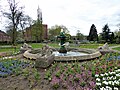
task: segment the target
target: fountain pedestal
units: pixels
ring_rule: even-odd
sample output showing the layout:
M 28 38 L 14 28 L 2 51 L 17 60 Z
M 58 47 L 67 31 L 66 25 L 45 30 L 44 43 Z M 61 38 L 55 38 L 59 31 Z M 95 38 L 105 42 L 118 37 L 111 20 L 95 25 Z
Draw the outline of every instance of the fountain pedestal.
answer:
M 57 36 L 60 40 L 60 48 L 58 52 L 61 53 L 67 53 L 67 51 L 65 47 L 66 36 L 65 35 L 63 31 L 62 29 L 59 36 Z
M 67 53 L 67 51 L 65 47 L 63 46 L 61 46 L 58 52 L 61 53 Z

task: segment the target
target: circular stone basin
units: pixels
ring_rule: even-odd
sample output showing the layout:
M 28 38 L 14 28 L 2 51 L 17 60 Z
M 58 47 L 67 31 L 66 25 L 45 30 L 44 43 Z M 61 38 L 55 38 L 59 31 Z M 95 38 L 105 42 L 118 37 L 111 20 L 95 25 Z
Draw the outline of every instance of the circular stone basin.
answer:
M 56 48 L 53 48 L 53 53 L 55 56 L 55 61 L 72 61 L 79 60 L 79 61 L 83 60 L 81 61 L 86 60 L 90 60 L 98 57 L 102 55 L 101 54 L 99 51 L 90 49 L 82 49 L 68 48 L 67 49 L 68 52 L 66 54 L 60 53 L 57 51 L 60 49 Z M 27 58 L 34 59 L 36 60 L 39 55 L 40 55 L 41 51 L 41 48 L 40 50 L 38 49 L 36 50 L 29 50 L 24 53 L 23 56 Z
M 58 50 L 53 52 L 54 55 L 55 53 L 55 61 L 71 61 L 80 60 L 78 61 L 86 60 L 90 60 L 98 57 L 102 55 L 101 54 L 99 51 L 90 49 L 80 49 L 68 48 L 70 49 L 66 49 L 69 51 L 65 54 L 63 53 L 59 53 Z

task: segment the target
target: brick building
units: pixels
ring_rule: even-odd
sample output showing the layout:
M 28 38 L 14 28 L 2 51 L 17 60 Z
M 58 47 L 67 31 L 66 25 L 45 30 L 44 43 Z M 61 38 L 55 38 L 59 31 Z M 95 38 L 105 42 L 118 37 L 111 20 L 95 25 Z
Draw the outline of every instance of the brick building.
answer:
M 0 42 L 7 42 L 5 41 L 10 42 L 11 41 L 11 37 L 5 33 L 5 32 L 0 30 Z
M 42 25 L 42 32 L 43 30 L 42 35 L 42 40 L 47 40 L 48 38 L 48 25 L 46 24 L 42 24 L 43 20 L 42 19 L 42 12 L 40 8 L 39 7 L 38 5 L 37 14 L 37 20 L 39 20 L 41 25 Z M 32 29 L 36 26 L 34 24 L 29 27 L 25 29 L 24 34 L 24 40 L 27 41 L 35 41 L 35 39 L 36 39 L 34 34 L 32 33 L 37 31 L 32 31 L 36 29 Z M 37 37 L 40 38 L 40 36 Z
M 24 40 L 27 41 L 35 41 L 34 34 L 33 36 L 32 28 L 35 26 L 33 25 L 31 26 L 26 28 L 24 32 Z M 42 38 L 43 40 L 47 40 L 48 38 L 48 28 L 47 24 L 43 24 L 42 29 L 43 27 L 43 31 Z

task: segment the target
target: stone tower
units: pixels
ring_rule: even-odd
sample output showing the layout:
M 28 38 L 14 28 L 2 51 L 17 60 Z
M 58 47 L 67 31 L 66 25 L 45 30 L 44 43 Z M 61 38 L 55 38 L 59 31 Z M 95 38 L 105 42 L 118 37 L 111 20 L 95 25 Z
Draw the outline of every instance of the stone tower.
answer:
M 39 9 L 39 5 L 37 11 L 37 16 L 38 20 L 42 23 L 42 12 L 40 8 Z

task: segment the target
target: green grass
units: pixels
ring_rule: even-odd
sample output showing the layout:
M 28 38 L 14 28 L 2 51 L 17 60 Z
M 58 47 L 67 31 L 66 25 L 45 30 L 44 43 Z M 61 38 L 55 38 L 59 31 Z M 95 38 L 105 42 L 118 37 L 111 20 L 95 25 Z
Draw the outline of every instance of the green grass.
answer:
M 97 49 L 99 47 L 105 45 L 103 44 L 80 44 L 80 48 L 84 48 L 93 49 Z M 109 44 L 108 43 L 109 47 L 113 46 L 117 46 L 119 44 Z M 119 48 L 118 49 L 119 51 Z
M 70 43 L 70 47 L 77 48 L 83 48 L 92 49 L 96 49 L 100 46 L 103 46 L 103 44 L 81 44 L 78 46 L 71 46 L 71 45 Z M 27 43 L 33 47 L 31 48 L 41 48 L 44 47 L 42 46 L 46 44 L 43 43 Z M 4 47 L 6 48 L 0 48 L 0 52 L 14 52 L 15 50 L 15 49 L 11 47 L 12 48 L 8 47 Z M 48 45 L 55 48 L 59 48 L 60 46 L 59 47 L 58 43 L 49 43 L 46 45 Z M 19 51 L 19 50 L 22 45 L 23 44 L 18 44 L 16 50 Z M 119 44 L 107 44 L 110 46 L 116 46 Z M 120 46 L 119 48 L 115 48 L 115 50 L 119 50 L 120 52 Z M 11 46 L 9 45 L 0 45 L 0 47 L 3 46 Z
M 16 46 L 16 50 L 13 46 L 12 48 L 12 45 L 0 45 L 0 52 L 14 52 L 19 51 L 19 50 L 21 46 L 21 44 L 20 44 Z
M 120 51 L 120 47 L 116 47 L 118 48 L 114 48 L 112 49 L 116 50 Z
M 55 48 L 59 48 L 60 47 L 58 43 L 49 43 L 48 45 Z
M 103 46 L 103 44 L 80 44 L 80 48 L 84 48 L 93 49 L 97 49 L 99 46 Z
M 111 47 L 112 46 L 117 46 L 119 44 L 107 44 Z
M 45 44 L 43 43 L 31 43 L 30 46 L 31 44 L 32 48 L 42 48 Z M 48 44 L 46 45 L 48 45 L 52 47 L 56 47 L 55 48 L 60 46 L 56 43 L 50 43 Z
M 14 52 L 19 51 L 19 50 L 18 46 L 16 49 L 12 48 L 0 48 L 0 52 Z
M 40 43 L 30 43 L 28 44 L 32 46 L 32 48 L 40 48 L 44 45 Z
M 14 52 L 15 50 L 12 46 L 11 48 L 10 45 L 0 45 L 0 52 Z M 27 43 L 33 47 L 31 48 L 42 48 L 44 46 L 42 45 L 46 45 L 43 43 Z M 46 44 L 48 45 L 52 47 L 56 47 L 55 48 L 60 46 L 56 43 L 48 43 L 50 44 Z M 19 50 L 22 45 L 23 44 L 19 44 L 16 46 L 16 51 L 20 51 Z M 2 47 L 1 49 L 1 46 L 6 46 L 6 47 Z M 8 46 L 9 47 L 7 47 L 7 46 Z
M 0 52 L 14 52 L 16 50 L 13 48 L 2 48 L 4 49 L 0 49 Z

